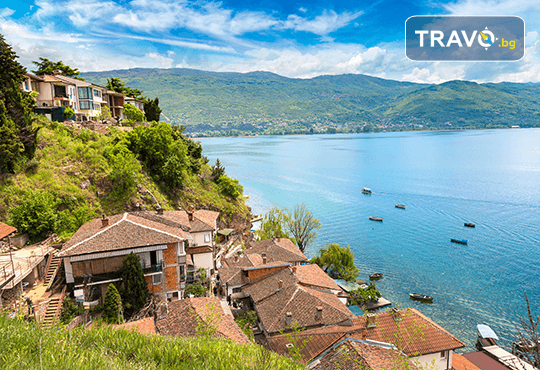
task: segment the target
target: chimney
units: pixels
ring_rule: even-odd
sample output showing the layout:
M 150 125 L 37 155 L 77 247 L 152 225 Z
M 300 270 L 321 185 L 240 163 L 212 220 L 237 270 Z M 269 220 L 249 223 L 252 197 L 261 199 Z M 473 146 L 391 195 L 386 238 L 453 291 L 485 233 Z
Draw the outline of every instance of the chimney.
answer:
M 278 282 L 278 289 L 282 289 L 283 287 L 283 282 L 284 281 L 280 280 Z
M 239 261 L 239 256 L 237 255 L 234 256 L 234 261 L 235 263 Z
M 264 251 L 261 255 L 262 257 L 262 263 L 265 264 L 267 263 L 267 259 L 266 254 Z
M 377 326 L 375 322 L 376 315 L 374 314 L 368 314 L 366 315 L 367 319 L 367 328 L 373 328 Z
M 393 317 L 396 322 L 402 320 L 399 309 L 393 307 L 391 313 Z
M 104 216 L 106 215 L 102 215 L 102 227 L 106 227 L 109 226 L 109 219 Z
M 296 274 L 297 270 L 297 267 L 295 266 L 291 266 L 291 271 L 292 269 L 293 274 Z
M 285 322 L 287 326 L 291 326 L 292 322 L 292 313 L 287 311 L 286 316 Z
M 54 76 L 61 75 L 62 75 L 62 72 L 59 70 L 53 70 L 53 74 Z
M 163 208 L 159 207 L 156 209 L 158 215 L 163 215 Z
M 319 306 L 315 309 L 317 309 L 316 316 L 316 320 L 322 320 L 323 316 L 323 307 L 321 306 Z

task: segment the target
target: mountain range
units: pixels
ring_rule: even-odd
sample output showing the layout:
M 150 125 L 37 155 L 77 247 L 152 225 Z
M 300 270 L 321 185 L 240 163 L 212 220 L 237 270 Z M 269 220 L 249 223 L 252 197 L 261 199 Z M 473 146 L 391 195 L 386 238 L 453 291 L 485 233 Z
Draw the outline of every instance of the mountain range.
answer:
M 169 122 L 186 126 L 186 133 L 193 135 L 220 135 L 355 132 L 363 131 L 510 127 L 514 124 L 523 127 L 534 127 L 540 125 L 540 84 L 500 83 L 482 83 L 455 80 L 435 85 L 395 81 L 360 74 L 328 75 L 307 79 L 294 79 L 267 72 L 236 73 L 228 72 L 213 72 L 182 68 L 166 69 L 137 69 L 90 72 L 80 75 L 89 81 L 105 86 L 109 77 L 118 77 L 130 87 L 143 90 L 145 95 L 151 98 L 158 97 L 164 118 Z

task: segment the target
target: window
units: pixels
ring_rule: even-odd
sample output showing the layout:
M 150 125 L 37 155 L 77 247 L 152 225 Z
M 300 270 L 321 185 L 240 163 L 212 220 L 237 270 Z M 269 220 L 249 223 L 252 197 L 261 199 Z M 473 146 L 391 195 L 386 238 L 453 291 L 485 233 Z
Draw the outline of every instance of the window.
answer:
M 232 292 L 235 293 L 240 293 L 242 291 L 240 287 L 236 287 L 238 288 L 233 288 Z
M 210 241 L 210 233 L 206 233 L 204 236 L 204 239 L 205 243 L 209 243 Z
M 92 99 L 91 90 L 90 88 L 86 87 L 79 87 L 78 89 L 79 99 Z
M 83 110 L 90 110 L 94 109 L 93 104 L 91 101 L 87 101 L 81 100 L 80 103 L 80 109 Z
M 161 284 L 162 280 L 162 275 L 161 273 L 159 274 L 152 275 L 152 284 L 155 285 Z
M 440 357 L 441 359 L 445 359 L 446 357 L 446 351 L 442 351 L 441 353 L 440 351 Z
M 99 90 L 93 90 L 94 96 L 97 97 L 101 97 L 101 91 Z

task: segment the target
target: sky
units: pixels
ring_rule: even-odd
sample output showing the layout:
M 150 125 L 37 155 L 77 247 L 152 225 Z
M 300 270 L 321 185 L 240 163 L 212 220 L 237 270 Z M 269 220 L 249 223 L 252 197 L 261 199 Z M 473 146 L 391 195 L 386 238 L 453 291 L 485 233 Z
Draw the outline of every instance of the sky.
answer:
M 0 32 L 18 55 L 20 63 L 30 70 L 34 69 L 32 62 L 44 57 L 54 61 L 61 60 L 66 64 L 83 72 L 135 68 L 189 68 L 213 71 L 230 71 L 239 72 L 266 71 L 293 78 L 309 78 L 321 75 L 357 73 L 401 81 L 439 83 L 456 79 L 483 82 L 540 82 L 540 3 L 536 0 L 498 0 L 354 1 L 316 0 L 295 2 L 280 0 L 252 1 L 242 0 L 229 1 L 81 0 L 62 1 L 50 0 L 3 0 L 0 6 Z M 414 62 L 405 57 L 405 20 L 414 15 L 517 15 L 525 20 L 525 58 L 516 62 Z

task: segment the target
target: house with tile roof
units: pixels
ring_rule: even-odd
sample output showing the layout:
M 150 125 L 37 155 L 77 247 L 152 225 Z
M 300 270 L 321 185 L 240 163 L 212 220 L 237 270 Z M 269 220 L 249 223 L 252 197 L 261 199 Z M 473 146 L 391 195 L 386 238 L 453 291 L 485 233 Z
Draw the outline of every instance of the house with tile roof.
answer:
M 8 237 L 13 236 L 17 233 L 17 229 L 14 227 L 1 222 L 0 223 L 0 241 L 2 241 Z
M 418 364 L 426 368 L 431 368 L 433 363 L 435 369 L 453 369 L 453 353 L 456 349 L 465 347 L 465 344 L 460 341 L 448 332 L 414 308 L 399 310 L 395 309 L 377 314 L 370 314 L 359 316 L 351 320 L 350 325 L 334 325 L 305 330 L 295 334 L 295 340 L 302 343 L 307 339 L 306 345 L 302 352 L 305 358 L 315 359 L 338 342 L 346 338 L 353 338 L 365 341 L 373 341 L 379 343 L 388 343 L 394 346 L 406 355 L 414 364 Z M 282 335 L 267 338 L 268 346 L 278 353 L 285 353 L 287 344 L 290 343 L 290 336 Z
M 257 241 L 251 241 L 247 246 L 244 253 L 249 254 L 257 254 L 261 255 L 265 254 L 268 262 L 281 261 L 290 263 L 294 265 L 308 264 L 309 260 L 289 238 L 274 238 L 270 239 Z
M 207 330 L 213 336 L 218 338 L 229 339 L 240 344 L 251 344 L 251 342 L 242 330 L 238 327 L 230 310 L 227 304 L 222 302 L 216 297 L 202 297 L 198 298 L 189 298 L 178 301 L 168 302 L 166 312 L 156 319 L 156 326 L 157 332 L 163 335 L 183 337 L 194 337 L 200 334 L 200 330 Z
M 334 283 L 322 278 L 323 270 L 319 277 L 309 276 L 315 274 L 316 268 L 308 267 L 302 266 L 289 266 L 254 280 L 241 288 L 243 293 L 249 298 L 253 308 L 257 313 L 261 329 L 266 336 L 276 335 L 284 331 L 289 331 L 294 324 L 299 328 L 311 328 L 343 323 L 349 323 L 355 316 L 340 299 L 341 288 Z
M 120 282 L 120 265 L 127 254 L 134 253 L 139 256 L 150 292 L 165 299 L 182 298 L 187 278 L 187 257 L 193 246 L 193 239 L 191 225 L 202 220 L 215 224 L 219 213 L 208 211 L 193 212 L 192 219 L 185 211 L 166 211 L 158 210 L 158 212 L 137 212 L 120 214 L 101 219 L 95 219 L 83 225 L 63 247 L 59 255 L 64 261 L 66 282 L 73 285 L 76 289 L 93 286 L 99 289 L 102 297 L 109 283 Z M 196 228 L 193 235 L 201 232 Z M 208 255 L 213 256 L 213 249 Z M 200 213 L 200 218 L 195 217 Z

